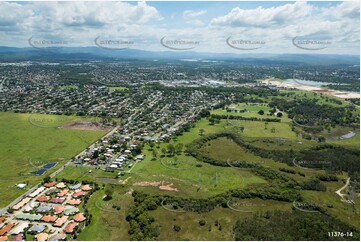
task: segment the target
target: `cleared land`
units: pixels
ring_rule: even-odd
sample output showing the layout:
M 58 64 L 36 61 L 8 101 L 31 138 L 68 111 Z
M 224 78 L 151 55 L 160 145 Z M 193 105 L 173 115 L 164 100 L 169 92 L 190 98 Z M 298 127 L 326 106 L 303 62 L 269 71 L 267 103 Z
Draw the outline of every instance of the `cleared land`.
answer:
M 48 171 L 40 176 L 34 176 L 29 173 L 37 170 L 44 165 L 48 163 L 57 162 L 57 165 L 50 170 L 53 171 L 61 166 L 68 160 L 94 142 L 106 133 L 106 131 L 91 131 L 67 129 L 58 127 L 66 123 L 76 121 L 85 121 L 88 119 L 72 116 L 43 115 L 39 114 L 27 114 L 3 113 L 0 113 L 0 154 L 1 158 L 0 163 L 2 170 L 0 193 L 1 198 L 0 203 L 0 207 L 3 207 L 22 194 L 29 188 L 36 184 L 44 177 L 52 172 Z M 19 189 L 14 186 L 19 183 L 29 183 L 25 190 Z

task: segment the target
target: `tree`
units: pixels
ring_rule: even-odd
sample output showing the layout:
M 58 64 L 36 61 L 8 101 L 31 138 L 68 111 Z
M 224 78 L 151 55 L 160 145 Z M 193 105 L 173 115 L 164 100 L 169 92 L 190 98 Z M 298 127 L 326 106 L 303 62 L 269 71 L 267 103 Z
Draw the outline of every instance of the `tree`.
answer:
M 43 179 L 44 183 L 49 183 L 51 180 L 52 179 L 48 176 Z
M 138 146 L 135 147 L 132 151 L 132 155 L 135 156 L 141 154 L 142 150 L 142 147 L 138 145 Z
M 113 191 L 112 189 L 106 189 L 105 192 L 106 198 L 105 196 L 104 200 L 111 200 L 112 199 Z
M 162 156 L 163 158 L 165 156 L 167 152 L 166 148 L 163 147 L 161 150 Z
M 321 142 L 319 143 L 324 142 L 326 141 L 325 137 L 321 137 L 323 136 L 319 137 L 318 138 L 318 142 Z
M 99 156 L 99 151 L 97 150 L 95 150 L 92 157 L 93 159 L 97 159 Z
M 175 150 L 175 148 L 173 144 L 168 144 L 167 147 L 167 151 L 171 157 L 172 155 L 173 157 Z
M 280 112 L 278 112 L 277 115 L 277 117 L 282 118 L 283 114 Z
M 154 142 L 150 142 L 149 145 L 151 150 L 153 150 L 154 145 L 155 146 Z
M 152 154 L 154 161 L 157 157 L 157 151 L 156 150 L 152 150 Z
M 260 115 L 264 115 L 264 111 L 263 110 L 259 110 L 258 113 Z
M 205 131 L 202 127 L 202 129 L 199 129 L 199 135 L 202 136 L 203 136 Z
M 182 228 L 178 225 L 174 225 L 173 227 L 174 231 L 179 232 L 181 229 Z
M 214 125 L 216 121 L 216 119 L 212 117 L 209 118 L 210 125 Z
M 183 149 L 183 145 L 184 147 L 183 143 L 177 143 L 177 146 L 176 144 L 175 149 L 177 154 L 181 154 L 181 153 Z

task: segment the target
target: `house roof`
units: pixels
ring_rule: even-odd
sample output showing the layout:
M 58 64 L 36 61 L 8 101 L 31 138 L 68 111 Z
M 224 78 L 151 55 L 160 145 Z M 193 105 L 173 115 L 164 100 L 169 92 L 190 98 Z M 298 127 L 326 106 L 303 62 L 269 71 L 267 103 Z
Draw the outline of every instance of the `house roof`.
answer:
M 87 185 L 84 185 L 80 188 L 84 191 L 88 191 L 92 189 L 89 184 L 85 184 Z
M 66 186 L 67 185 L 63 182 L 61 182 L 57 184 L 56 187 L 59 188 L 65 188 Z
M 7 241 L 8 240 L 8 236 L 0 236 L 0 241 Z
M 46 189 L 44 186 L 42 186 L 40 187 L 33 192 L 34 193 L 29 194 L 29 197 L 35 197 L 36 196 Z
M 23 212 L 29 212 L 33 210 L 34 210 L 34 208 L 38 207 L 40 203 L 39 202 L 35 202 L 31 201 L 24 206 L 23 207 Z
M 73 219 L 77 222 L 81 222 L 87 219 L 85 217 L 83 214 L 83 213 L 79 213 L 75 215 Z
M 8 224 L 1 229 L 0 232 L 0 236 L 2 236 L 8 232 L 15 224 L 14 223 L 10 223 Z
M 24 237 L 23 238 L 23 234 L 18 234 L 14 236 L 11 240 L 12 241 L 22 241 Z
M 79 209 L 74 207 L 73 208 L 69 208 L 65 209 L 65 215 L 69 215 L 79 212 Z
M 59 227 L 60 227 L 68 220 L 69 216 L 61 216 L 63 217 L 59 218 L 58 219 L 54 225 L 54 226 Z
M 64 210 L 64 206 L 60 205 L 56 205 L 52 208 L 54 209 L 54 213 L 57 214 L 62 213 Z
M 81 192 L 75 192 L 72 196 L 75 198 L 82 196 L 83 196 L 87 193 L 83 191 L 79 191 Z
M 81 184 L 80 183 L 70 186 L 69 187 L 70 189 L 75 190 L 80 188 L 81 186 Z
M 25 220 L 37 221 L 41 219 L 42 215 L 36 214 L 19 214 L 15 215 L 15 218 Z
M 28 226 L 29 228 L 29 222 L 26 222 L 22 221 L 9 232 L 14 235 L 22 233 Z
M 40 233 L 43 232 L 45 230 L 45 226 L 41 224 L 37 224 L 35 225 L 34 225 L 27 231 L 32 232 Z
M 32 199 L 30 198 L 26 198 L 20 201 L 20 202 L 13 206 L 13 209 L 16 210 L 20 209 L 22 207 L 26 204 Z
M 0 223 L 4 222 L 6 219 L 6 217 L 0 217 Z
M 46 195 L 51 195 L 57 193 L 61 192 L 60 191 L 60 190 L 56 188 L 53 188 L 49 189 L 47 192 L 46 190 Z
M 46 233 L 40 233 L 36 235 L 37 242 L 38 241 L 46 241 L 48 238 L 48 234 Z
M 45 183 L 44 186 L 50 188 L 48 187 L 52 187 L 56 185 L 56 183 L 54 180 L 53 182 Z
M 62 190 L 59 194 L 58 192 L 57 197 L 62 197 L 66 195 L 69 191 L 69 189 L 66 189 Z
M 17 184 L 16 186 L 21 189 L 25 188 L 27 185 L 28 184 Z
M 74 222 L 69 222 L 71 223 L 68 223 L 64 229 L 65 232 L 68 233 L 72 233 L 74 230 L 77 225 L 78 227 L 78 223 Z
M 67 204 L 74 205 L 79 205 L 81 202 L 81 200 L 77 199 L 72 199 L 68 201 L 67 200 Z
M 58 217 L 54 215 L 53 216 L 49 215 L 45 215 L 47 216 L 43 216 L 41 219 L 42 221 L 49 222 L 55 222 L 56 221 Z
M 60 204 L 61 202 L 62 204 L 65 199 L 63 198 L 56 197 L 54 198 L 53 198 L 49 201 L 52 203 L 59 203 Z
M 43 202 L 45 202 L 49 200 L 49 197 L 45 196 L 40 196 L 36 198 L 36 201 Z
M 52 207 L 49 205 L 43 205 L 39 206 L 36 210 L 39 212 L 48 212 L 52 210 Z
M 49 240 L 52 241 L 54 241 L 65 240 L 66 236 L 66 234 L 64 233 L 61 233 L 51 236 Z

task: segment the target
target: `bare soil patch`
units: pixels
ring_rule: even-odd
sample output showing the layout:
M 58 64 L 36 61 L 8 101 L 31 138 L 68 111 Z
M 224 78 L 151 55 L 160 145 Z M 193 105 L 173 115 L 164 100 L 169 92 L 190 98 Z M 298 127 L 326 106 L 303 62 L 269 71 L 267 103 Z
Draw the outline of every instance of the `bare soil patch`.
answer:
M 112 127 L 102 125 L 101 123 L 94 121 L 76 121 L 74 122 L 73 122 L 65 124 L 59 128 L 75 129 L 78 130 L 110 130 L 111 128 Z
M 178 189 L 173 187 L 173 183 L 167 184 L 166 185 L 164 181 L 161 181 L 157 182 L 137 182 L 132 185 L 136 186 L 140 186 L 144 187 L 148 186 L 157 187 L 161 190 L 172 191 L 178 191 Z

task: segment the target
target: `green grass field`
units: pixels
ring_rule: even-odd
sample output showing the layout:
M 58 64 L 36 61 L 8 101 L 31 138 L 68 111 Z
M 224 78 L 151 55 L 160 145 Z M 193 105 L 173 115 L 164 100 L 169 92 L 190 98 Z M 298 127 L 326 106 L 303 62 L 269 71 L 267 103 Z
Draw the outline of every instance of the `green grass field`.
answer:
M 202 152 L 215 159 L 220 160 L 227 161 L 228 159 L 232 161 L 233 160 L 239 160 L 253 162 L 259 162 L 259 163 L 264 160 L 264 159 L 258 156 L 257 156 L 236 144 L 233 140 L 225 138 L 226 137 L 223 137 L 207 142 L 201 149 Z
M 149 213 L 155 218 L 155 223 L 160 226 L 160 233 L 159 240 L 176 240 L 180 241 L 185 240 L 201 241 L 230 240 L 234 240 L 233 229 L 235 222 L 239 219 L 253 216 L 253 213 L 259 211 L 273 211 L 275 210 L 290 211 L 293 206 L 289 203 L 270 200 L 252 199 L 243 199 L 239 201 L 232 201 L 237 204 L 232 203 L 232 208 L 217 208 L 207 213 L 185 212 L 173 212 L 160 207 L 156 210 Z M 180 226 L 181 230 L 177 233 L 173 228 L 174 224 Z M 205 220 L 206 224 L 202 227 L 199 223 L 200 220 Z M 250 211 L 252 212 L 245 212 L 242 210 Z
M 243 103 L 240 103 L 236 104 L 232 104 L 227 107 L 232 108 L 231 111 L 227 111 L 227 108 L 223 109 L 219 109 L 213 110 L 212 109 L 211 114 L 224 115 L 229 115 L 247 117 L 253 117 L 260 118 L 267 117 L 266 113 L 267 114 L 272 109 L 266 104 L 262 104 L 248 103 L 250 104 Z M 258 114 L 259 110 L 263 110 L 265 114 L 263 115 Z M 241 110 L 247 110 L 244 112 L 238 112 Z
M 293 132 L 289 123 L 279 122 L 268 122 L 268 124 L 265 122 L 256 121 L 234 120 L 222 121 L 227 129 L 231 129 L 233 127 L 244 127 L 244 131 L 241 134 L 241 136 L 251 137 L 278 138 L 293 139 L 297 139 L 297 136 L 295 132 Z
M 108 87 L 108 89 L 112 91 L 126 90 L 129 88 L 119 86 L 117 87 Z
M 25 188 L 29 188 L 37 183 L 44 177 L 49 174 L 91 144 L 104 135 L 107 131 L 91 131 L 67 129 L 57 127 L 76 120 L 87 120 L 87 118 L 83 118 L 72 116 L 65 116 L 32 114 L 24 114 L 6 113 L 2 112 L 0 115 L 0 158 L 1 156 L 0 165 L 2 169 L 0 193 L 1 198 L 0 203 L 0 207 L 7 205 L 11 201 L 26 191 L 18 189 L 14 185 L 25 182 L 30 184 Z M 38 170 L 38 167 L 51 162 L 59 162 L 56 166 L 41 176 L 30 175 L 29 173 Z M 43 128 L 38 126 L 45 126 L 48 128 Z
M 120 241 L 129 240 L 128 230 L 129 228 L 129 223 L 125 219 L 126 213 L 129 207 L 129 206 L 133 204 L 133 198 L 130 194 L 126 194 L 124 189 L 119 186 L 110 187 L 112 186 L 108 185 L 105 188 L 95 193 L 90 199 L 87 205 L 87 207 L 93 216 L 93 219 L 90 225 L 84 229 L 84 231 L 79 235 L 78 240 L 100 241 L 109 240 L 116 240 Z M 114 191 L 112 199 L 108 201 L 104 201 L 103 199 L 105 189 L 111 189 Z M 113 205 L 116 207 L 115 209 Z M 117 209 L 119 206 L 119 210 Z
M 230 189 L 241 188 L 251 185 L 266 183 L 266 181 L 261 178 L 256 176 L 250 172 L 230 167 L 221 167 L 215 166 L 205 163 L 201 163 L 201 167 L 179 164 L 177 168 L 187 167 L 183 170 L 170 168 L 161 163 L 161 158 L 152 161 L 150 153 L 145 160 L 136 165 L 129 176 L 131 177 L 129 181 L 130 185 L 136 182 L 156 182 L 163 181 L 164 185 L 173 184 L 172 187 L 177 188 L 178 191 L 169 191 L 161 190 L 157 187 L 145 186 L 133 186 L 132 188 L 136 190 L 140 190 L 158 194 L 167 194 L 176 196 L 201 197 L 206 197 L 224 192 Z M 197 162 L 193 157 L 181 155 L 177 158 L 180 162 L 186 159 L 195 163 Z M 200 185 L 201 189 L 198 189 Z
M 96 182 L 98 178 L 107 178 L 114 179 L 117 173 L 113 172 L 107 172 L 101 169 L 96 169 L 91 167 L 73 166 L 68 166 L 58 174 L 57 173 L 56 178 L 60 180 L 63 178 L 71 180 L 75 180 L 80 181 L 84 180 Z

